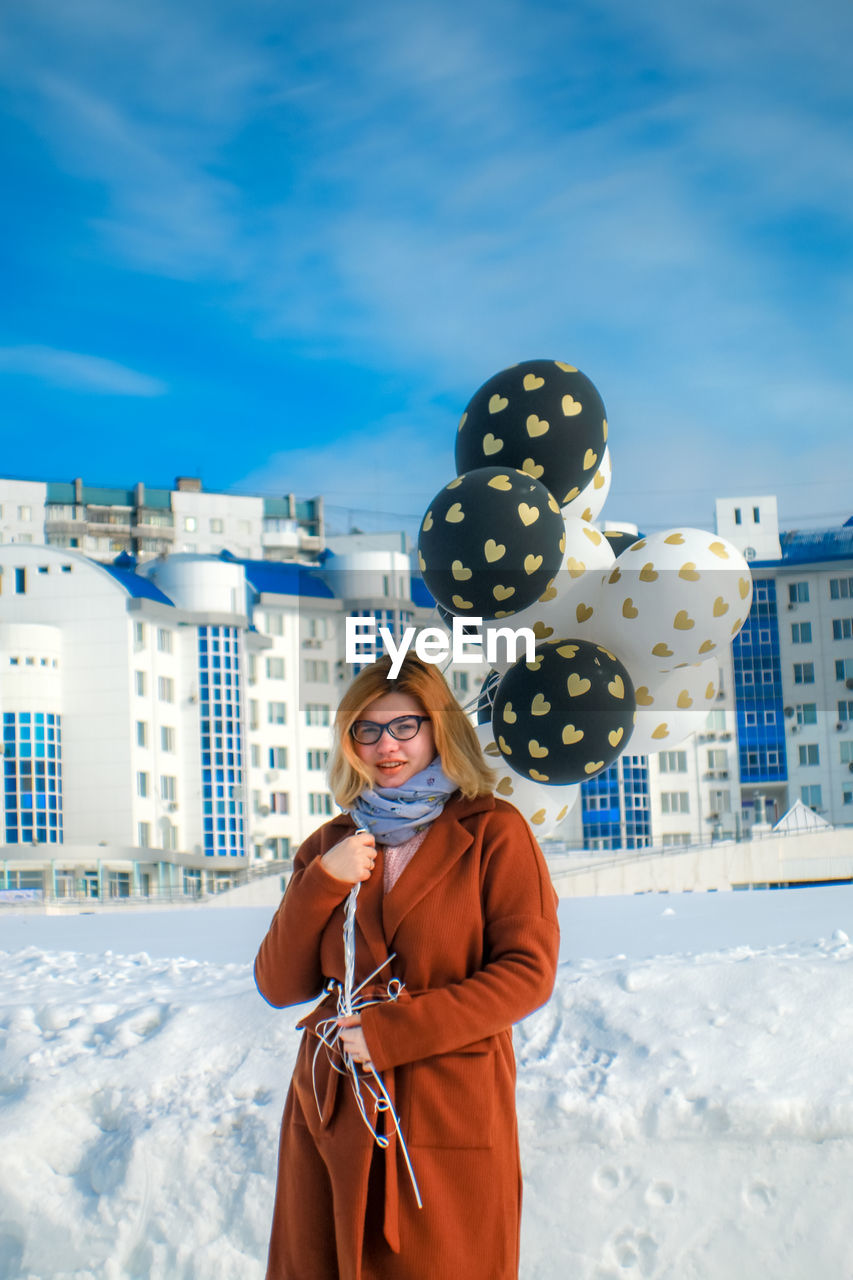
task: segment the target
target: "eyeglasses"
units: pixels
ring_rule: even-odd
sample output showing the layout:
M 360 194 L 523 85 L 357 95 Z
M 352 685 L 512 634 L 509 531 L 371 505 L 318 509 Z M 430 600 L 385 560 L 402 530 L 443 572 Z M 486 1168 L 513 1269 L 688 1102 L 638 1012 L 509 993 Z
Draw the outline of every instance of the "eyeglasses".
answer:
M 357 720 L 351 725 L 350 732 L 353 739 L 362 746 L 378 743 L 384 730 L 395 740 L 404 741 L 412 739 L 419 733 L 422 723 L 430 721 L 430 716 L 414 715 L 397 716 L 389 722 L 383 723 L 366 720 Z

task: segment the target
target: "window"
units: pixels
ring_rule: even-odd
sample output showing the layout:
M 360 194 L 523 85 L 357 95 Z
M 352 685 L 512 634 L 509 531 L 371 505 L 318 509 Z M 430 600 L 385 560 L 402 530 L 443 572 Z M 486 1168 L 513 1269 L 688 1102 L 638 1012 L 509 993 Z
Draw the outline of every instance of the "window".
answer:
M 800 663 L 794 664 L 794 682 L 797 684 L 807 684 L 814 683 L 815 679 L 814 672 L 814 664 L 810 662 L 808 663 Z
M 757 726 L 757 713 L 753 710 L 746 710 L 744 713 L 744 722 L 746 727 L 753 727 Z
M 771 709 L 772 710 L 765 710 L 764 715 L 764 723 L 766 726 L 775 725 L 776 721 L 776 711 Z
M 718 814 L 731 812 L 731 796 L 728 791 L 718 790 L 709 790 L 709 804 L 712 812 Z
M 690 811 L 689 806 L 689 793 L 685 792 L 663 792 L 661 795 L 661 811 L 663 814 L 676 813 L 687 813 Z
M 709 749 L 707 752 L 707 768 L 711 770 L 727 769 L 728 759 L 728 755 L 726 749 Z M 686 753 L 676 753 L 679 754 L 686 755 Z
M 285 666 L 284 659 L 280 657 L 268 657 L 266 660 L 266 671 L 267 679 L 285 679 Z
M 178 849 L 178 832 L 176 827 L 166 819 L 163 824 L 162 830 L 163 844 L 163 849 L 173 851 Z
M 252 768 L 261 768 L 261 748 L 259 744 L 252 743 L 250 747 L 250 764 Z
M 310 770 L 323 770 L 327 767 L 329 754 L 328 750 L 311 749 L 307 751 L 307 768 Z
M 687 770 L 687 756 L 685 751 L 670 751 L 668 752 L 661 752 L 658 756 L 660 773 L 685 773 Z M 725 757 L 725 752 L 720 753 Z
M 270 613 L 266 615 L 266 633 L 272 636 L 282 636 L 284 633 L 284 621 L 282 613 Z
M 325 660 L 309 659 L 304 662 L 305 679 L 310 682 L 318 683 L 322 682 L 326 684 L 329 680 L 329 663 Z
M 832 600 L 853 598 L 853 576 L 844 578 L 830 579 L 830 597 Z
M 766 758 L 768 769 L 776 769 L 780 767 L 779 751 L 772 749 L 768 749 Z
M 840 762 L 843 764 L 853 763 L 853 741 L 848 739 L 840 743 Z
M 753 507 L 753 520 L 755 524 L 760 523 L 760 509 L 757 507 Z
M 259 703 L 255 700 L 249 699 L 249 726 L 251 730 L 256 730 L 260 727 L 259 707 Z
M 735 508 L 734 513 L 735 525 L 742 525 L 742 512 L 740 508 Z
M 798 746 L 799 764 L 802 766 L 818 766 L 820 762 L 819 755 L 819 748 L 818 744 L 802 744 Z
M 158 697 L 160 701 L 170 702 L 174 702 L 174 682 L 172 678 L 161 676 L 158 679 Z
M 161 726 L 160 734 L 161 744 L 161 750 L 171 753 L 175 751 L 175 728 L 167 726 Z
M 224 527 L 223 520 L 220 518 L 211 518 L 209 524 L 210 532 L 216 534 L 222 534 Z
M 272 813 L 281 814 L 288 814 L 289 810 L 289 794 L 284 792 L 272 792 L 270 798 L 270 807 Z
M 160 792 L 162 800 L 168 802 L 175 802 L 177 798 L 177 780 L 175 776 L 167 775 L 161 775 L 160 782 Z
M 32 517 L 32 508 L 28 505 L 18 506 L 18 521 L 31 521 Z
M 724 732 L 726 728 L 725 710 L 713 710 L 708 713 L 706 721 L 706 729 L 712 732 Z
M 815 703 L 797 704 L 795 708 L 797 725 L 812 724 L 817 724 L 817 707 Z
M 137 696 L 145 696 L 146 692 L 146 673 L 141 671 L 135 671 L 135 687 Z
M 810 621 L 809 622 L 793 623 L 791 627 L 792 641 L 795 644 L 812 642 L 812 630 Z
M 26 570 L 23 568 L 15 568 L 15 594 L 26 594 Z
M 136 721 L 136 741 L 138 746 L 143 748 L 148 746 L 148 726 L 147 722 L 141 721 Z
M 268 715 L 268 723 L 282 725 L 286 724 L 286 703 L 277 701 L 267 703 Z
M 317 640 L 324 640 L 328 638 L 328 620 L 324 617 L 312 617 L 307 619 L 306 630 L 306 637 Z
M 141 771 L 136 774 L 137 782 L 137 792 L 138 796 L 145 798 L 149 796 L 149 776 L 147 772 Z
M 252 807 L 254 814 L 262 816 L 263 800 L 262 791 L 257 790 L 252 790 Z
M 324 726 L 326 727 L 330 725 L 330 708 L 328 704 L 322 704 L 310 703 L 305 705 L 305 712 L 306 724 L 310 726 Z
M 158 628 L 157 637 L 157 647 L 160 652 L 168 653 L 172 653 L 173 649 L 172 644 L 173 639 L 172 632 L 164 628 Z
M 838 722 L 853 722 L 853 701 L 849 700 L 839 700 L 837 704 L 838 718 Z
M 835 674 L 836 680 L 844 680 L 853 679 L 853 659 L 840 659 L 835 661 Z
M 662 836 L 661 843 L 664 848 L 687 846 L 691 844 L 691 837 L 690 833 L 669 833 Z
M 820 783 L 801 786 L 801 799 L 804 804 L 813 808 L 819 808 L 822 804 L 822 790 Z
M 137 825 L 137 842 L 139 847 L 144 848 L 150 847 L 150 824 L 147 822 L 139 822 Z
M 134 624 L 134 647 L 137 651 L 145 646 L 146 636 L 146 630 L 144 622 L 136 621 Z
M 809 600 L 809 586 L 808 582 L 800 582 L 796 583 L 790 583 L 788 587 L 789 603 L 807 603 Z
M 190 532 L 195 532 L 197 528 L 197 521 L 195 516 L 188 516 L 184 518 L 184 530 Z
M 287 769 L 288 765 L 288 754 L 286 746 L 274 746 L 269 748 L 269 769 Z
M 836 640 L 849 639 L 853 638 L 853 618 L 846 618 L 842 619 L 834 619 L 832 623 L 833 639 Z
M 274 860 L 290 858 L 290 837 L 275 837 L 267 840 L 267 845 L 271 852 Z
M 843 789 L 842 794 L 842 802 L 844 806 L 853 805 L 853 789 Z
M 308 798 L 309 815 L 314 816 L 331 816 L 332 812 L 332 807 L 331 796 L 327 793 L 309 793 Z

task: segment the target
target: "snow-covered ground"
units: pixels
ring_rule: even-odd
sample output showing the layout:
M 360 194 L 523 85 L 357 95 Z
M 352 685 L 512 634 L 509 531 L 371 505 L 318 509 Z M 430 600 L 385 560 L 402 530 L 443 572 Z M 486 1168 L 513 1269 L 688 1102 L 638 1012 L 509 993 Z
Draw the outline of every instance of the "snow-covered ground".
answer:
M 848 1205 L 853 1151 L 853 945 L 853 889 L 833 888 L 795 891 L 563 900 L 564 958 L 551 1004 L 518 1027 L 519 1110 L 526 1181 L 521 1275 L 527 1280 L 700 1280 L 852 1280 L 853 1254 Z M 271 913 L 263 909 L 196 909 L 61 917 L 0 913 L 0 1277 L 4 1280 L 259 1280 L 263 1276 L 280 1112 L 297 1043 L 296 1011 L 272 1011 L 254 991 L 249 964 Z

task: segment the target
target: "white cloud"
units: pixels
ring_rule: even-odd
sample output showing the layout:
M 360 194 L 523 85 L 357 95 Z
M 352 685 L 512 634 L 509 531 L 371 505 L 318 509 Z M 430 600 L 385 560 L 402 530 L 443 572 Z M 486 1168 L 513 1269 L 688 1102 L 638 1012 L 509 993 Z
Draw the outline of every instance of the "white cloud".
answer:
M 65 389 L 98 394 L 148 398 L 161 396 L 167 393 L 167 385 L 160 380 L 105 358 L 38 345 L 0 347 L 0 372 L 28 376 Z

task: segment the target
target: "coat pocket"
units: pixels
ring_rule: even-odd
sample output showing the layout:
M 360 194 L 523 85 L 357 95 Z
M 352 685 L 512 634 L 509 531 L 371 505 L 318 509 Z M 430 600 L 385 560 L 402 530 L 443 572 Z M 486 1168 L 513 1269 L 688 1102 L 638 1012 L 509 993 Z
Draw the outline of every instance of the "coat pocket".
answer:
M 414 1062 L 410 1067 L 408 1114 L 408 1126 L 403 1132 L 409 1146 L 445 1148 L 491 1148 L 494 1140 L 495 1076 L 495 1049 L 480 1045 Z

